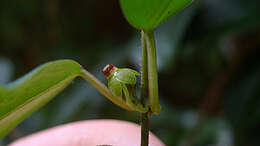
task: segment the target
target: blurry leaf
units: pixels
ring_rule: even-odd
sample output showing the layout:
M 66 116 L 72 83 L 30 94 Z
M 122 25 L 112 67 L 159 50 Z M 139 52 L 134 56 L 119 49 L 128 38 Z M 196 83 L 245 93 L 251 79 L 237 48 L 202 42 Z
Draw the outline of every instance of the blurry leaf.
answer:
M 122 9 L 126 18 L 129 22 L 130 24 L 139 29 L 149 30 L 153 29 L 161 23 L 163 22 L 171 16 L 179 11 L 185 7 L 190 3 L 193 1 L 191 0 L 120 0 Z
M 69 60 L 63 60 L 61 61 L 57 61 L 48 63 L 41 66 L 22 78 L 6 86 L 7 87 L 0 88 L 0 138 L 7 134 L 9 131 L 22 121 L 34 111 L 38 109 L 49 101 L 57 94 L 65 88 L 75 77 L 79 75 L 81 69 L 80 65 L 73 61 Z

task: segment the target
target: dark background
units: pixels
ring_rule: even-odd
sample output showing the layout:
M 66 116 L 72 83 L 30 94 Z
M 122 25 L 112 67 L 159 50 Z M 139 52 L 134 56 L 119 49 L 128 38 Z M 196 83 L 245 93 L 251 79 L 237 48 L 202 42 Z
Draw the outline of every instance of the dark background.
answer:
M 151 118 L 151 130 L 168 146 L 182 146 L 190 144 L 196 146 L 256 146 L 260 145 L 260 42 L 260 0 L 195 0 L 192 5 L 157 28 L 156 33 L 158 60 L 160 95 L 160 99 L 163 109 L 162 113 Z M 75 59 L 89 71 L 106 83 L 101 71 L 106 64 L 111 63 L 119 67 L 128 67 L 139 70 L 140 66 L 140 34 L 127 23 L 121 12 L 118 0 L 80 0 L 74 1 L 62 0 L 0 0 L 0 83 L 5 84 L 18 78 L 27 73 L 40 64 L 57 59 Z M 139 117 L 138 113 L 126 111 L 117 107 L 95 90 L 92 86 L 82 79 L 76 79 L 70 86 L 52 101 L 28 118 L 1 141 L 0 145 L 4 145 L 19 138 L 37 131 L 58 125 L 75 121 L 91 119 L 117 119 L 131 121 L 138 123 Z

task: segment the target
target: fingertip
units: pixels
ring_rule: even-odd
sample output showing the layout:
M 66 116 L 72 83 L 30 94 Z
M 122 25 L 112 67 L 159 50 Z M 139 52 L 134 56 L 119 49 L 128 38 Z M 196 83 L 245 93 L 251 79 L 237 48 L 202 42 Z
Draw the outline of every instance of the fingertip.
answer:
M 9 145 L 12 146 L 36 146 L 34 145 L 41 146 L 47 146 L 45 145 L 52 146 L 52 145 L 59 146 L 93 146 L 102 145 L 125 146 L 140 146 L 140 142 L 141 138 L 140 133 L 140 126 L 134 123 L 124 121 L 114 120 L 87 120 L 89 121 L 76 122 L 51 128 L 37 133 L 18 140 Z M 159 139 L 150 132 L 149 146 L 165 146 Z

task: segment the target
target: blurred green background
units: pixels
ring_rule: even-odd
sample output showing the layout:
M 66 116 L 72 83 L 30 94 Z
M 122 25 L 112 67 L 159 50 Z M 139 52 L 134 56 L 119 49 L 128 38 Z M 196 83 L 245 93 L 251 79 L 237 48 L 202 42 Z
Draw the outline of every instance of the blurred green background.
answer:
M 151 129 L 167 146 L 260 146 L 260 140 L 260 40 L 260 0 L 196 0 L 183 11 L 170 19 L 156 29 L 156 35 L 158 59 L 160 100 L 163 110 L 161 114 L 154 116 L 151 120 Z M 122 14 L 118 0 L 79 0 L 75 1 L 47 0 L 0 0 L 0 84 L 5 84 L 18 78 L 27 73 L 37 66 L 48 61 L 60 59 L 73 59 L 77 61 L 101 80 L 107 82 L 101 71 L 106 64 L 111 63 L 119 67 L 128 67 L 139 70 L 140 66 L 140 34 L 127 23 Z M 138 123 L 140 114 L 123 110 L 113 104 L 99 93 L 89 84 L 81 79 L 76 79 L 68 88 L 48 104 L 28 118 L 1 141 L 0 145 L 5 145 L 19 138 L 37 131 L 58 125 L 75 121 L 91 119 L 117 119 L 131 121 Z

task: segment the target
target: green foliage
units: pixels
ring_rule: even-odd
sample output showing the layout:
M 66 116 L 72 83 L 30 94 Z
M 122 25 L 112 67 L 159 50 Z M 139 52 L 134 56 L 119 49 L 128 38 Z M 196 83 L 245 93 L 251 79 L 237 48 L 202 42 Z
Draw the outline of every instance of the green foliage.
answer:
M 168 19 L 168 18 L 182 9 L 192 2 L 192 0 L 120 0 L 122 9 L 126 18 L 132 26 L 138 28 L 138 29 L 151 30 L 153 29 L 161 23 Z
M 38 109 L 44 105 L 49 101 L 57 94 L 61 91 L 77 76 L 78 76 L 81 70 L 81 66 L 77 63 L 73 61 L 69 60 L 64 60 L 58 61 L 48 63 L 41 66 L 22 78 L 12 83 L 11 83 L 4 87 L 0 88 L 0 138 L 6 134 L 13 128 L 22 121 L 33 112 Z

